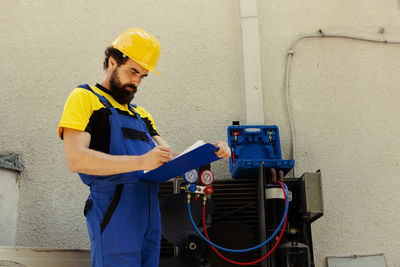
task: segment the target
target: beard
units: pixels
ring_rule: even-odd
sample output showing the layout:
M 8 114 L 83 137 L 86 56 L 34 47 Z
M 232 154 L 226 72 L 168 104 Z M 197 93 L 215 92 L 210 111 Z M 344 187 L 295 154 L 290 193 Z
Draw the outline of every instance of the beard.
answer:
M 118 68 L 116 68 L 111 75 L 110 82 L 110 88 L 111 94 L 116 101 L 122 105 L 130 103 L 134 97 L 134 95 L 137 91 L 137 87 L 135 85 L 127 83 L 125 84 L 121 84 L 118 74 Z

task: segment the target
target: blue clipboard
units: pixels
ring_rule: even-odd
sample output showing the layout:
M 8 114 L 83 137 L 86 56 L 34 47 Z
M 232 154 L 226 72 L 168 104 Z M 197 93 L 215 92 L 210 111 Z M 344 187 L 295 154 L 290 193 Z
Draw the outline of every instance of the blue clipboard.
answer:
M 146 180 L 161 183 L 173 178 L 181 175 L 190 170 L 195 169 L 215 161 L 222 159 L 216 156 L 215 151 L 217 151 L 217 147 L 209 143 L 205 143 L 207 144 L 202 145 L 191 151 L 186 153 L 155 169 L 144 174 L 139 178 L 142 180 Z

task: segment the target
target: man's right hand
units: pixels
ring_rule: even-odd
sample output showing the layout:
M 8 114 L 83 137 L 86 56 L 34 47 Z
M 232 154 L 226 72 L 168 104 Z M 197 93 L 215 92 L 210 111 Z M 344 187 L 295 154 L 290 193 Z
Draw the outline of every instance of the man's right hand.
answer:
M 172 159 L 169 146 L 157 146 L 147 153 L 140 156 L 126 155 L 112 155 L 91 149 L 89 147 L 91 135 L 87 132 L 77 130 L 68 128 L 64 128 L 64 148 L 68 165 L 71 171 L 75 173 L 82 173 L 92 175 L 111 175 L 143 170 L 151 170 L 156 168 Z
M 169 147 L 161 146 L 157 146 L 145 154 L 142 155 L 141 158 L 142 163 L 140 164 L 142 165 L 144 170 L 152 170 L 157 168 L 167 162 L 171 161 L 172 159 L 171 149 Z

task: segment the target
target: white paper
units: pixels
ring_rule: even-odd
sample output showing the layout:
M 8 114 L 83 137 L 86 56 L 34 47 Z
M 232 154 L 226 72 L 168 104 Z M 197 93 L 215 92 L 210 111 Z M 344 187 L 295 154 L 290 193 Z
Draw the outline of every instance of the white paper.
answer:
M 193 144 L 193 145 L 189 147 L 177 156 L 174 158 L 177 158 L 184 154 L 185 154 L 205 144 L 207 144 L 202 140 L 198 140 L 198 141 Z

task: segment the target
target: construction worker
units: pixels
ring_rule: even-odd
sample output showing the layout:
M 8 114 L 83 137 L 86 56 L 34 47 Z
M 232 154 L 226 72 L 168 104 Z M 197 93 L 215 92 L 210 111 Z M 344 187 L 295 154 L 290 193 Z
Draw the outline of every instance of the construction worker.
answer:
M 91 243 L 92 266 L 131 266 L 154 267 L 158 266 L 161 234 L 157 183 L 140 180 L 143 170 L 152 170 L 173 159 L 171 149 L 158 133 L 152 117 L 144 108 L 130 104 L 142 79 L 147 77 L 149 71 L 157 74 L 156 67 L 160 52 L 160 45 L 154 36 L 142 29 L 133 28 L 124 32 L 106 49 L 104 65 L 105 73 L 103 79 L 95 85 L 81 85 L 72 91 L 66 102 L 58 130 L 60 138 L 64 140 L 64 149 L 69 168 L 73 172 L 79 173 L 82 181 L 90 187 L 90 194 L 86 202 L 84 211 Z M 230 158 L 230 151 L 226 143 L 220 141 L 213 144 L 220 148 L 216 153 L 219 158 Z

